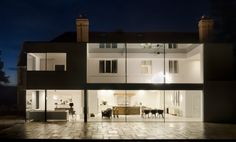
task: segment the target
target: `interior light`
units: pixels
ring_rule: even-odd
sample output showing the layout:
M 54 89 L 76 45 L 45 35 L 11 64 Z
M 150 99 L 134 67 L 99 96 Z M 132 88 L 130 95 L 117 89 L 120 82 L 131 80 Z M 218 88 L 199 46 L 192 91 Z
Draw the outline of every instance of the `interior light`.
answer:
M 56 95 L 54 95 L 53 98 L 55 100 L 57 100 L 58 99 Z

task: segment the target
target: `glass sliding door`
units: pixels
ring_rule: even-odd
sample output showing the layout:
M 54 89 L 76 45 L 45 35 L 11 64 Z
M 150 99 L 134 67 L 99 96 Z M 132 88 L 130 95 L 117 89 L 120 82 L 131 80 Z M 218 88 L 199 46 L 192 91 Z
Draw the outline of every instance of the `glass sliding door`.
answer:
M 164 122 L 164 91 L 158 90 L 134 90 L 130 91 L 127 91 L 127 97 L 129 97 L 131 101 L 129 106 L 127 106 L 127 121 L 139 122 L 140 121 L 155 121 Z
M 88 43 L 87 70 L 87 83 L 103 83 L 112 85 L 117 84 L 121 86 L 125 84 L 130 85 L 136 89 L 137 85 L 142 86 L 137 90 L 89 90 L 88 99 L 89 121 L 173 121 L 202 121 L 203 116 L 202 109 L 203 98 L 202 90 L 198 90 L 200 85 L 203 84 L 203 44 L 187 43 L 120 43 L 116 44 L 112 43 Z M 104 117 L 107 109 L 112 117 Z M 155 90 L 144 90 L 150 87 L 157 89 Z M 194 86 L 198 86 L 198 88 L 193 88 Z M 189 87 L 194 90 L 188 90 Z M 180 90 L 173 90 L 177 88 Z M 181 86 L 185 89 L 180 88 Z M 186 86 L 181 85 L 186 84 Z M 122 89 L 126 88 L 118 88 Z
M 83 121 L 83 104 L 82 91 L 80 90 L 47 90 L 47 120 L 50 121 L 67 121 L 71 122 L 78 121 Z
M 124 107 L 129 103 L 129 100 L 126 100 L 125 93 L 125 91 L 121 90 L 89 90 L 88 93 L 88 121 L 125 121 L 125 111 Z
M 45 90 L 26 90 L 26 119 L 30 121 L 45 121 Z
M 165 120 L 168 121 L 181 121 L 185 122 L 192 121 L 203 121 L 203 100 L 202 91 L 188 90 L 167 90 L 169 91 L 165 91 L 165 103 L 166 113 Z

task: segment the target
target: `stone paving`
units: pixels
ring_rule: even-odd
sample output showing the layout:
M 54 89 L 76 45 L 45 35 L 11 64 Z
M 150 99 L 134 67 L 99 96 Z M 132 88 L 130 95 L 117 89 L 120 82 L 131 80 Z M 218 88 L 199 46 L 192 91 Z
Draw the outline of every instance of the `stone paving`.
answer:
M 122 139 L 126 140 L 135 139 L 146 139 L 150 140 L 155 139 L 159 139 L 163 140 L 168 139 L 185 139 L 189 140 L 196 139 L 202 140 L 207 139 L 236 139 L 236 125 L 232 124 L 220 124 L 208 123 L 190 122 L 186 123 L 178 122 L 167 123 L 153 122 L 88 122 L 87 124 L 82 122 L 50 122 L 46 123 L 40 122 L 29 122 L 23 123 L 16 124 L 11 127 L 4 129 L 0 130 L 0 138 L 26 139 Z

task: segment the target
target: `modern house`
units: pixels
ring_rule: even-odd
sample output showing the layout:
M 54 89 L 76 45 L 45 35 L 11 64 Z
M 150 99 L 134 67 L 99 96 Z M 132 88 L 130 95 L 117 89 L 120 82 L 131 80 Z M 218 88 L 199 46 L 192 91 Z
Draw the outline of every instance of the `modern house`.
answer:
M 210 36 L 213 30 L 213 20 L 202 17 L 199 23 L 199 32 L 194 33 L 158 32 L 139 32 L 135 33 L 119 31 L 113 32 L 93 32 L 89 31 L 89 22 L 86 17 L 80 16 L 76 21 L 76 32 L 67 32 L 50 41 L 40 42 L 24 42 L 19 58 L 18 65 L 18 104 L 22 115 L 28 121 L 56 121 L 60 120 L 71 121 L 124 121 L 128 122 L 135 121 L 155 121 L 159 122 L 178 121 L 187 122 L 191 121 L 210 122 L 235 122 L 236 118 L 235 108 L 236 92 L 234 87 L 236 84 L 232 78 L 234 72 L 233 45 L 229 43 L 223 43 L 209 42 Z

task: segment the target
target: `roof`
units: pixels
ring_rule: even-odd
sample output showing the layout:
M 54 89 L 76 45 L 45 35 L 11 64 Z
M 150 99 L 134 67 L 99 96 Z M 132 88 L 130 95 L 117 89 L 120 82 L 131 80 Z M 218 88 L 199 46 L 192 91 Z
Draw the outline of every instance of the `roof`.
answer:
M 196 32 L 90 32 L 89 35 L 89 43 L 94 43 L 109 42 L 124 43 L 122 42 L 133 43 L 154 42 L 161 42 L 180 43 L 199 43 L 198 33 Z M 65 32 L 54 39 L 49 42 L 76 42 L 76 32 Z
M 119 31 L 115 32 L 90 32 L 89 35 L 89 43 L 199 43 L 198 33 L 190 32 L 126 32 Z M 72 43 L 70 44 L 77 43 L 77 41 L 76 32 L 65 32 L 52 40 L 43 42 L 44 43 L 49 43 L 62 44 L 60 43 L 67 44 Z M 25 53 L 26 46 L 24 46 L 28 44 L 25 44 L 22 49 L 19 58 L 17 66 L 24 65 L 26 62 L 26 57 L 22 55 Z M 40 42 L 35 42 L 38 43 Z

